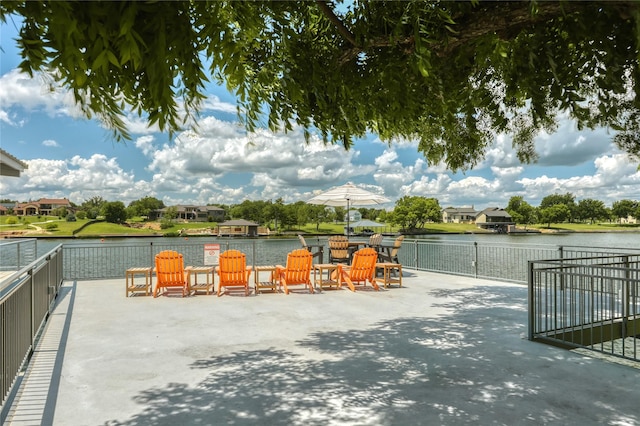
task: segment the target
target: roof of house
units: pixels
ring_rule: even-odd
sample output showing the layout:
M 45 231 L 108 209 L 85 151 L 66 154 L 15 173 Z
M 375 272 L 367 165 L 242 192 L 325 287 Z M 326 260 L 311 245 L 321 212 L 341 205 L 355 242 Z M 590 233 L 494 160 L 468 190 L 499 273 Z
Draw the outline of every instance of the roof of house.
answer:
M 233 219 L 218 224 L 218 226 L 259 226 L 259 224 L 243 219 Z
M 452 207 L 448 207 L 444 209 L 444 212 L 451 213 L 464 213 L 475 214 L 476 210 L 472 207 L 464 207 L 458 208 Z
M 70 201 L 67 199 L 54 199 L 40 198 L 42 199 L 27 202 L 17 203 L 15 205 L 16 208 L 22 208 L 29 205 L 38 205 L 38 206 L 43 204 L 62 205 L 70 206 Z
M 225 210 L 221 208 L 216 206 L 207 206 L 187 205 L 177 205 L 172 207 L 175 207 L 179 212 L 184 211 L 188 208 L 193 209 L 200 211 L 223 211 Z M 158 209 L 161 211 L 165 211 L 170 207 L 166 207 L 162 209 Z
M 484 214 L 488 217 L 500 217 L 511 218 L 511 215 L 506 211 L 504 209 L 495 207 L 496 208 L 489 208 L 485 209 L 478 213 L 478 216 L 482 214 Z

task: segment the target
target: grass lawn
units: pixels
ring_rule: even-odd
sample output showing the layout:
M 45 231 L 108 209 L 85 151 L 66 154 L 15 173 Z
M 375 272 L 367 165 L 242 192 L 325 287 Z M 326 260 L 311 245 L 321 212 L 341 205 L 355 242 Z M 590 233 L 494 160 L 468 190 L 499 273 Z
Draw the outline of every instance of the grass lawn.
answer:
M 551 230 L 559 232 L 605 232 L 628 231 L 640 231 L 640 224 L 626 224 L 604 223 L 596 223 L 592 224 L 586 223 L 565 223 L 553 224 L 553 222 L 549 228 L 546 224 L 540 224 L 530 225 L 527 227 L 543 230 Z
M 17 224 L 6 224 L 7 220 L 13 216 L 0 216 L 0 231 L 29 231 L 29 236 L 37 236 L 62 237 L 75 235 L 82 238 L 99 237 L 109 235 L 134 236 L 166 234 L 176 235 L 182 230 L 216 229 L 217 223 L 213 222 L 175 223 L 171 228 L 163 229 L 152 229 L 127 226 L 105 222 L 98 222 L 86 224 L 91 221 L 87 219 L 70 222 L 54 216 L 49 217 L 39 216 L 20 217 Z M 640 231 L 640 224 L 634 225 L 623 225 L 611 223 L 598 223 L 594 224 L 580 223 L 553 224 L 549 227 L 545 224 L 528 225 L 527 228 L 555 232 L 603 232 Z M 313 222 L 306 225 L 281 231 L 281 235 L 310 234 L 328 235 L 335 234 L 342 234 L 346 223 L 322 223 L 317 227 Z M 441 223 L 427 223 L 423 229 L 416 232 L 427 234 L 450 233 L 481 232 L 474 224 Z M 398 231 L 398 227 L 388 227 L 372 229 L 376 232 L 392 233 Z M 144 224 L 140 218 L 133 218 L 130 223 L 136 225 Z M 36 227 L 42 228 L 42 233 L 35 233 Z M 156 221 L 149 223 L 159 225 Z

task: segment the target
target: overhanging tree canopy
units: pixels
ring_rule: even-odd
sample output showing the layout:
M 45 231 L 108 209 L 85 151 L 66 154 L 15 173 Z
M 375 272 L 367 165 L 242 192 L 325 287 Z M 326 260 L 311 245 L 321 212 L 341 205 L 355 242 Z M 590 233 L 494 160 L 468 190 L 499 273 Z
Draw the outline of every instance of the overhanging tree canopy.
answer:
M 532 138 L 541 130 L 554 131 L 560 113 L 566 113 L 582 128 L 608 127 L 615 130 L 614 143 L 640 159 L 639 57 L 640 8 L 635 1 L 588 2 L 452 1 L 357 1 L 339 6 L 330 1 L 310 1 L 47 2 L 3 1 L 0 6 L 2 20 L 15 13 L 24 17 L 18 42 L 24 58 L 20 69 L 30 73 L 45 69 L 72 91 L 88 117 L 95 113 L 120 139 L 129 137 L 120 114 L 130 108 L 164 130 L 177 131 L 182 121 L 181 105 L 189 116 L 198 112 L 208 78 L 223 82 L 239 99 L 238 113 L 250 131 L 260 124 L 263 110 L 270 129 L 291 128 L 294 122 L 310 131 L 319 131 L 325 141 L 343 143 L 348 149 L 353 139 L 372 131 L 391 144 L 395 138 L 419 139 L 419 149 L 431 163 L 443 161 L 452 169 L 471 167 L 483 158 L 484 150 L 498 132 L 511 134 L 521 162 L 536 160 Z

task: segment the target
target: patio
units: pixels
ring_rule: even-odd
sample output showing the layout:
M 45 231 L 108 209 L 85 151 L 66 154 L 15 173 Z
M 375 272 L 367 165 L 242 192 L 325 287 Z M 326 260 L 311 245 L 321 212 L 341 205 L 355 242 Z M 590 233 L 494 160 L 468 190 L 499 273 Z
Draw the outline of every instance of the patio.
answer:
M 124 279 L 66 282 L 44 336 L 29 367 L 8 419 L 10 425 L 45 424 L 63 425 L 288 424 L 310 425 L 499 424 L 602 424 L 633 425 L 640 424 L 638 369 L 527 340 L 527 286 L 432 273 L 406 271 L 402 288 L 362 291 L 334 290 L 317 293 L 267 294 L 245 296 L 149 297 L 124 297 Z

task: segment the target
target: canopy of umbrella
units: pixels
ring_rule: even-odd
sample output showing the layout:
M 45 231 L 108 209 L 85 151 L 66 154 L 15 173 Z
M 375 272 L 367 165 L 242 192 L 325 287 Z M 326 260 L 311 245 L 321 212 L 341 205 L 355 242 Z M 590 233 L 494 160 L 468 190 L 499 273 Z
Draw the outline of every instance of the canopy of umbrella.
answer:
M 310 204 L 324 205 L 338 207 L 345 206 L 348 213 L 350 206 L 362 206 L 378 204 L 384 204 L 390 202 L 388 198 L 371 192 L 358 187 L 352 183 L 348 183 L 341 186 L 335 187 L 313 197 L 306 201 Z M 349 221 L 349 217 L 347 214 L 347 232 L 351 229 Z

